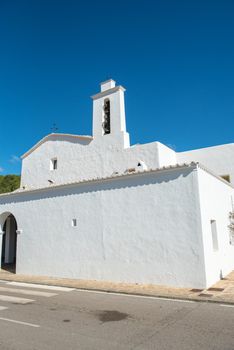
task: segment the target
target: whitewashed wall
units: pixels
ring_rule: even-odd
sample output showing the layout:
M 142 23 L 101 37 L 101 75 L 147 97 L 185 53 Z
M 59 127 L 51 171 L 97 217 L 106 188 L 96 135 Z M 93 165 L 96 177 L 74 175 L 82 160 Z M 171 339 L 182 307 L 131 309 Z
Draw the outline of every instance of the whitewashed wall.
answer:
M 185 152 L 177 153 L 177 159 L 178 163 L 181 163 L 195 161 L 205 165 L 208 169 L 212 170 L 215 174 L 220 175 L 230 175 L 231 182 L 234 186 L 234 143 L 230 143 L 232 144 L 227 144 L 211 147 L 194 150 L 189 151 Z
M 22 173 L 21 186 L 26 186 L 26 188 L 38 188 L 50 186 L 48 180 L 52 180 L 56 185 L 87 179 L 109 176 L 116 172 L 123 173 L 130 168 L 137 168 L 138 161 L 142 161 L 150 168 L 156 168 L 165 166 L 185 163 L 189 163 L 193 161 L 201 163 L 218 175 L 230 175 L 231 182 L 234 186 L 234 144 L 224 145 L 180 153 L 176 153 L 171 149 L 159 142 L 135 145 L 125 148 L 119 146 L 122 141 L 118 142 L 118 136 L 122 139 L 123 135 L 106 135 L 93 140 L 78 139 L 72 140 L 68 137 L 61 136 L 58 134 L 51 134 L 48 139 L 22 160 Z M 58 169 L 54 171 L 50 171 L 50 160 L 54 158 L 58 158 Z
M 198 169 L 198 173 L 200 204 L 201 212 L 203 236 L 204 251 L 206 270 L 206 278 L 208 286 L 219 280 L 222 275 L 224 276 L 234 269 L 234 246 L 230 245 L 229 240 L 229 232 L 228 225 L 230 224 L 229 219 L 229 212 L 232 211 L 232 196 L 234 198 L 234 189 L 227 184 L 221 181 L 202 169 Z M 214 251 L 212 241 L 211 220 L 216 220 L 218 239 L 218 251 Z
M 0 197 L 0 214 L 8 210 L 16 217 L 18 228 L 23 230 L 18 237 L 17 264 L 17 273 L 45 275 L 86 279 L 106 280 L 122 282 L 150 283 L 163 284 L 181 287 L 192 287 L 203 288 L 206 282 L 203 255 L 201 224 L 198 201 L 197 174 L 192 167 L 187 167 L 146 174 L 132 176 L 106 181 L 67 187 L 28 194 L 24 193 Z M 70 226 L 73 218 L 77 218 L 78 224 L 77 228 Z
M 171 150 L 167 147 L 157 142 L 125 148 L 119 147 L 119 143 L 115 142 L 118 135 L 106 135 L 93 140 L 82 140 L 78 139 L 72 140 L 68 137 L 53 134 L 48 137 L 48 140 L 43 143 L 31 153 L 23 159 L 22 170 L 21 187 L 25 185 L 27 189 L 50 186 L 48 180 L 52 180 L 56 185 L 83 180 L 92 179 L 96 177 L 102 177 L 111 176 L 114 172 L 123 173 L 128 169 L 133 168 L 138 169 L 137 163 L 142 160 L 148 168 L 157 168 L 163 166 L 176 164 L 176 159 L 175 152 Z M 58 170 L 50 170 L 50 160 L 57 157 L 58 163 Z

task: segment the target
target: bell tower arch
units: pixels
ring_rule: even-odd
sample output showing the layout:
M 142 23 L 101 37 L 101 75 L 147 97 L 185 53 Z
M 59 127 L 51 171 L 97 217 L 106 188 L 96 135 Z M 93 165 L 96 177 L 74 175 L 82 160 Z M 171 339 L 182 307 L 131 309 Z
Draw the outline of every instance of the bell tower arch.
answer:
M 117 147 L 126 148 L 130 146 L 129 139 L 129 135 L 126 131 L 125 108 L 124 99 L 124 95 L 125 89 L 121 86 L 117 86 L 114 80 L 110 79 L 100 84 L 101 86 L 101 92 L 93 96 L 92 95 L 93 103 L 93 134 L 94 140 L 103 138 L 103 141 L 110 143 L 115 143 Z

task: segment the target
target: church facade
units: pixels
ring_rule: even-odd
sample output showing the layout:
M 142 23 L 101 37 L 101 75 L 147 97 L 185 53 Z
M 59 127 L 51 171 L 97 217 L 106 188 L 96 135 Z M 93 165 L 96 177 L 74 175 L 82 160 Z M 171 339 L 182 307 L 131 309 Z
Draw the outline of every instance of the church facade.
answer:
M 21 187 L 14 192 L 0 195 L 0 252 L 2 269 L 14 266 L 16 273 L 24 274 L 131 283 L 148 283 L 183 287 L 204 288 L 208 287 L 234 269 L 234 144 L 223 145 L 178 153 L 159 142 L 131 146 L 126 127 L 124 101 L 124 88 L 116 85 L 112 79 L 101 84 L 101 91 L 93 97 L 93 136 L 84 136 L 52 133 L 44 138 L 22 156 Z

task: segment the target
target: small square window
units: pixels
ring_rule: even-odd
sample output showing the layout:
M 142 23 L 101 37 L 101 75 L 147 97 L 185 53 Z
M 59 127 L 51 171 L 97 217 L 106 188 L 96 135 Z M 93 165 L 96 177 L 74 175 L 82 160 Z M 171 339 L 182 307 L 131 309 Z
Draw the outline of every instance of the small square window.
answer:
M 72 219 L 72 227 L 76 227 L 77 225 L 77 219 Z
M 57 167 L 58 163 L 57 158 L 53 158 L 55 159 L 51 159 L 50 165 L 50 169 L 53 170 L 57 170 Z

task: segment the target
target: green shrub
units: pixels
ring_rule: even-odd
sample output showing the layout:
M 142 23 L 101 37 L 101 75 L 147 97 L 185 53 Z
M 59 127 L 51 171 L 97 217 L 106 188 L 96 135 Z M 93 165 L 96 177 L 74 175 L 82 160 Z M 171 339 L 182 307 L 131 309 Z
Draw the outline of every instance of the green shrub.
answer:
M 0 193 L 4 193 L 11 192 L 17 189 L 20 185 L 20 176 L 18 175 L 4 175 L 6 176 L 0 175 Z

